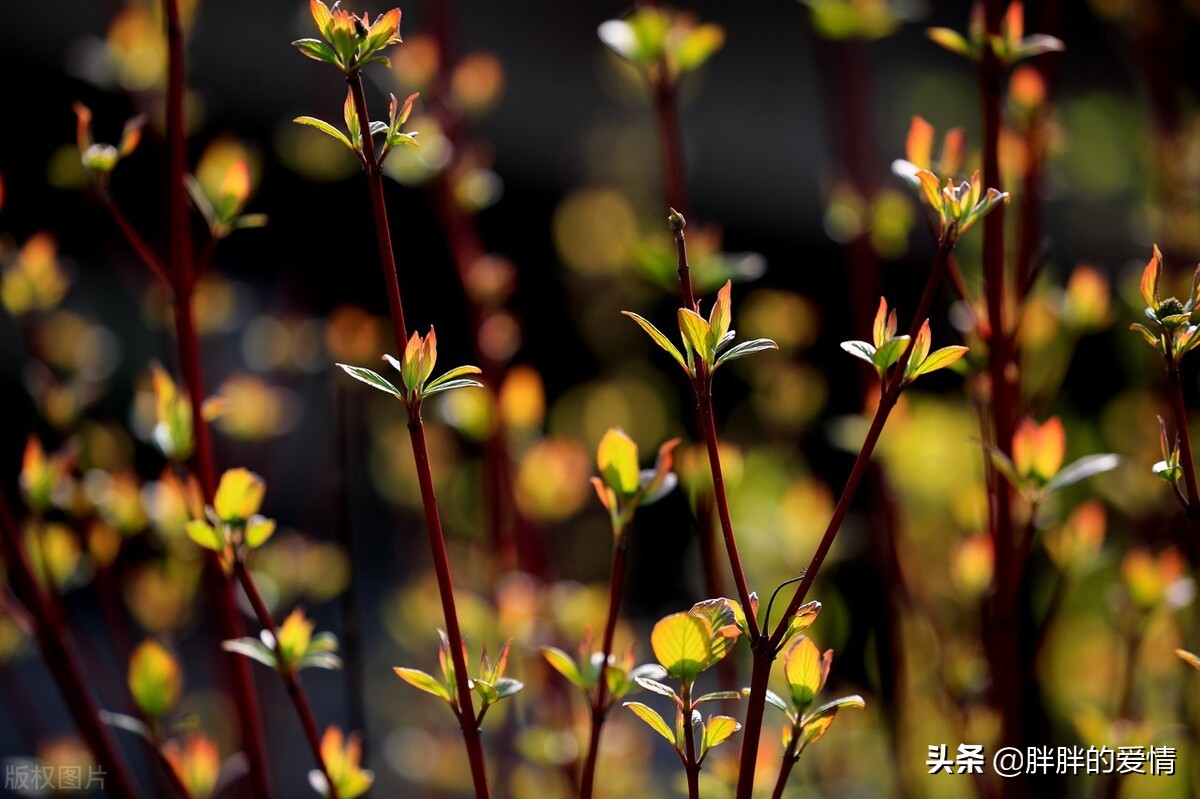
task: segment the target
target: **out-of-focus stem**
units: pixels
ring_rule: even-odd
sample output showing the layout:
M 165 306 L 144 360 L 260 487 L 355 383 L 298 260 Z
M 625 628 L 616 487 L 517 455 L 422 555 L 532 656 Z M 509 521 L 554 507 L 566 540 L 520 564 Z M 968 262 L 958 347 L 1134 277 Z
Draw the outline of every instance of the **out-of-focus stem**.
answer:
M 591 708 L 591 733 L 580 782 L 580 799 L 591 799 L 595 780 L 595 774 L 601 735 L 609 706 L 606 674 L 607 664 L 613 650 L 613 642 L 619 614 L 627 553 L 628 539 L 631 531 L 628 527 L 620 532 L 614 546 L 610 579 L 608 614 L 602 640 L 601 651 L 603 658 L 594 698 Z
M 0 539 L 8 578 L 14 592 L 28 612 L 33 623 L 34 636 L 68 710 L 96 759 L 105 769 L 113 796 L 129 799 L 140 796 L 123 757 L 101 719 L 98 708 L 84 681 L 84 667 L 80 662 L 71 636 L 64 623 L 60 610 L 43 592 L 25 554 L 19 527 L 9 508 L 6 497 L 0 491 Z
M 182 376 L 191 404 L 195 447 L 194 464 L 205 498 L 210 501 L 215 494 L 216 470 L 210 431 L 202 414 L 204 392 L 197 331 L 193 314 L 192 297 L 195 278 L 192 261 L 189 208 L 186 186 L 187 164 L 185 116 L 185 68 L 183 34 L 178 0 L 163 0 L 168 56 L 168 82 L 166 104 L 166 132 L 169 155 L 168 186 L 169 244 L 169 285 L 173 286 L 174 321 Z M 236 701 L 240 710 L 243 744 L 250 762 L 250 775 L 257 796 L 269 797 L 268 766 L 262 735 L 260 711 L 248 663 L 244 658 L 230 655 Z M 239 637 L 243 632 L 231 580 L 220 568 L 214 553 L 206 562 L 210 583 L 216 587 L 219 628 L 222 636 L 228 639 Z M 148 255 L 130 238 L 145 260 Z M 152 257 L 146 264 L 154 269 Z
M 306 694 L 303 689 L 297 671 L 289 665 L 276 670 L 283 682 L 287 693 L 299 716 L 306 738 L 316 762 L 326 780 L 330 799 L 338 799 L 338 792 L 324 761 L 321 751 L 321 739 L 313 713 Z M 261 626 L 269 632 L 278 653 L 279 633 L 275 620 L 264 602 L 250 573 L 239 556 L 234 562 L 234 572 L 248 599 Z

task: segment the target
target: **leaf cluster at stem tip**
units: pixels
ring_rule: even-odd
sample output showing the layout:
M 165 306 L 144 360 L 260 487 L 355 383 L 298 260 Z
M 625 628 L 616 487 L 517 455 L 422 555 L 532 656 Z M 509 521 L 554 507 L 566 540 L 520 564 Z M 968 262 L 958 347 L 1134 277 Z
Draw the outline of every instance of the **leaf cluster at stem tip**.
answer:
M 1144 311 L 1145 323 L 1132 323 L 1130 329 L 1140 334 L 1144 340 L 1164 357 L 1169 368 L 1177 368 L 1182 357 L 1200 345 L 1200 328 L 1191 322 L 1200 303 L 1200 265 L 1196 269 L 1188 295 L 1183 301 L 1173 296 L 1161 298 L 1160 287 L 1163 269 L 1163 256 L 1156 244 L 1144 270 L 1140 283 L 1140 293 L 1146 304 Z
M 601 502 L 608 511 L 614 536 L 620 540 L 631 521 L 637 508 L 657 502 L 676 487 L 678 480 L 672 469 L 674 448 L 679 444 L 679 439 L 672 439 L 660 445 L 654 469 L 640 470 L 637 444 L 619 428 L 610 428 L 601 439 L 596 453 L 600 476 L 591 478 L 591 482 Z
M 779 349 L 772 339 L 760 338 L 733 345 L 735 332 L 731 327 L 732 322 L 731 303 L 731 281 L 727 281 L 720 290 L 707 320 L 690 308 L 678 308 L 677 319 L 684 348 L 684 354 L 651 323 L 636 313 L 629 311 L 621 312 L 635 321 L 659 347 L 668 353 L 693 380 L 708 379 L 723 364 L 767 350 Z
M 482 387 L 483 383 L 466 376 L 480 374 L 481 370 L 475 366 L 467 365 L 454 368 L 430 381 L 437 357 L 436 335 L 432 326 L 428 335 L 423 338 L 414 331 L 407 343 L 402 361 L 386 353 L 383 357 L 401 376 L 401 387 L 397 386 L 370 369 L 340 363 L 336 364 L 354 378 L 376 389 L 393 396 L 405 403 L 412 414 L 418 413 L 422 401 L 430 396 L 459 388 Z
M 371 64 L 390 66 L 389 59 L 379 54 L 388 47 L 401 42 L 399 31 L 401 15 L 400 8 L 394 8 L 371 21 L 369 13 L 364 12 L 361 16 L 342 10 L 336 2 L 331 9 L 318 0 L 310 0 L 310 12 L 322 39 L 306 38 L 292 42 L 305 56 L 337 67 L 348 76 Z
M 966 37 L 953 29 L 941 27 L 930 28 L 927 33 L 930 39 L 947 50 L 965 56 L 973 61 L 979 61 L 988 49 L 1005 66 L 1043 53 L 1063 51 L 1063 42 L 1055 37 L 1043 34 L 1025 35 L 1023 5 L 1020 0 L 1016 0 L 1009 5 L 1001 21 L 999 34 L 989 34 L 986 29 L 984 3 L 977 2 L 973 5 Z
M 520 692 L 525 687 L 522 682 L 505 676 L 510 642 L 506 641 L 494 660 L 490 659 L 486 645 L 482 647 L 478 676 L 468 680 L 469 687 L 480 697 L 480 706 L 474 723 L 480 723 L 489 708 L 493 705 Z M 420 670 L 406 667 L 395 667 L 394 671 L 400 678 L 411 685 L 444 701 L 457 716 L 462 712 L 458 700 L 455 667 L 450 649 L 452 645 L 447 634 L 439 629 L 440 642 L 438 655 L 441 673 L 440 678 Z M 466 659 L 466 646 L 464 641 L 463 646 L 464 662 Z
M 908 346 L 910 337 L 906 335 L 897 336 L 897 315 L 894 309 L 889 312 L 886 298 L 881 298 L 873 326 L 873 343 L 855 340 L 843 342 L 841 346 L 846 352 L 872 365 L 880 377 L 881 382 L 886 382 L 888 370 L 900 360 Z M 966 354 L 968 347 L 952 345 L 931 352 L 931 331 L 927 318 L 921 325 L 902 376 L 902 385 L 908 385 L 920 376 L 951 366 Z

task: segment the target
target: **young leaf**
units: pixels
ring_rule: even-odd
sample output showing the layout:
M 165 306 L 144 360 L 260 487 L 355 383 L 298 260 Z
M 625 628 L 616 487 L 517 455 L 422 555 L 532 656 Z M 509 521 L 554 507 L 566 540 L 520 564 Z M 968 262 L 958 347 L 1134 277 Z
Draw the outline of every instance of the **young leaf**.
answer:
M 178 662 L 164 646 L 150 638 L 138 646 L 131 656 L 128 675 L 129 689 L 137 705 L 145 715 L 152 719 L 159 719 L 175 704 L 182 690 L 182 673 Z
M 671 355 L 690 376 L 692 372 L 683 356 L 675 345 L 653 325 L 648 321 L 637 314 L 630 311 L 622 311 L 622 313 L 635 321 L 651 338 L 655 343 Z
M 867 342 L 855 340 L 841 342 L 840 346 L 845 351 L 853 356 L 862 360 L 874 366 L 875 362 L 876 348 Z
M 672 699 L 679 703 L 679 698 L 672 688 L 656 680 L 642 677 L 635 677 L 634 682 L 643 689 Z
M 590 686 L 585 680 L 574 660 L 570 655 L 563 651 L 554 647 L 543 647 L 540 651 L 549 664 L 558 672 L 572 683 L 583 690 L 587 690 Z
M 947 346 L 932 353 L 919 365 L 914 374 L 914 378 L 949 366 L 964 356 L 969 349 L 964 346 Z
M 400 667 L 394 667 L 394 671 L 400 678 L 419 689 L 440 698 L 453 707 L 456 705 L 455 699 L 446 687 L 431 675 L 420 670 Z
M 1110 453 L 1085 456 L 1073 462 L 1059 471 L 1045 486 L 1046 493 L 1057 491 L 1099 474 L 1112 470 L 1119 464 L 1119 456 Z
M 1176 649 L 1175 654 L 1185 662 L 1192 666 L 1192 667 L 1200 671 L 1200 657 L 1189 651 L 1180 649 Z
M 823 684 L 822 665 L 822 655 L 813 641 L 806 637 L 802 637 L 790 648 L 785 660 L 785 674 L 789 687 L 793 704 L 798 710 L 803 711 L 809 707 Z
M 704 728 L 702 744 L 702 755 L 729 739 L 735 733 L 741 729 L 741 725 L 734 718 L 727 716 L 710 717 Z
M 201 520 L 190 520 L 185 525 L 186 534 L 195 543 L 205 549 L 219 552 L 225 547 L 225 541 L 223 537 L 216 529 L 206 522 Z
M 401 392 L 392 384 L 370 369 L 338 363 L 337 366 L 341 367 L 347 374 L 377 389 L 390 394 L 398 398 L 403 399 Z
M 302 116 L 294 119 L 293 122 L 299 124 L 312 127 L 334 138 L 339 141 L 351 150 L 358 152 L 350 140 L 344 133 L 325 121 L 309 116 Z M 316 43 L 322 47 L 326 47 L 321 43 Z
M 704 619 L 690 613 L 683 612 L 670 615 L 660 620 L 652 630 L 651 644 L 656 657 L 671 678 L 691 681 L 708 667 L 711 652 L 710 645 L 713 632 L 711 627 Z
M 710 364 L 713 362 L 715 345 L 713 338 L 713 332 L 708 322 L 692 310 L 685 308 L 681 308 L 676 312 L 681 333 L 685 344 L 703 361 Z
M 641 703 L 635 702 L 623 703 L 648 725 L 674 746 L 676 742 L 674 734 L 661 716 L 653 709 Z
M 605 483 L 624 497 L 633 496 L 640 488 L 640 473 L 638 465 L 638 448 L 631 438 L 618 428 L 610 428 L 601 439 L 597 452 L 597 463 Z
M 736 691 L 719 691 L 712 692 L 702 695 L 694 700 L 694 704 L 698 704 L 709 701 L 716 701 L 729 700 L 736 701 L 740 700 L 741 694 Z
M 464 365 L 450 370 L 429 382 L 426 388 L 426 393 L 448 382 L 456 380 L 466 375 L 481 374 L 481 370 L 478 367 L 470 365 Z
M 768 350 L 778 350 L 778 345 L 772 339 L 761 338 L 740 343 L 728 349 L 717 358 L 715 366 L 719 366 L 729 361 L 735 360 Z
M 250 637 L 227 640 L 221 643 L 222 649 L 251 658 L 273 669 L 278 667 L 275 652 L 259 639 Z

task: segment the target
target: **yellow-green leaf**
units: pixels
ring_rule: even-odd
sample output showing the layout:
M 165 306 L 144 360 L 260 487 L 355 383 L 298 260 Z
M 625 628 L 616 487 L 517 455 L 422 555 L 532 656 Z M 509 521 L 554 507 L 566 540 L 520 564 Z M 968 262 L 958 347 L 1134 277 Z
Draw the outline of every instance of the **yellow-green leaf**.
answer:
M 812 703 L 822 684 L 822 655 L 812 640 L 801 636 L 789 650 L 785 659 L 785 674 L 794 706 L 801 711 L 806 710 Z
M 655 625 L 651 637 L 652 648 L 658 661 L 667 671 L 669 677 L 690 681 L 708 667 L 711 650 L 712 629 L 707 621 L 696 615 L 684 612 L 673 614 L 662 619 Z
M 605 483 L 625 498 L 636 494 L 640 485 L 640 472 L 638 462 L 638 449 L 636 443 L 619 428 L 610 428 L 601 439 L 597 453 L 597 463 Z
M 691 375 L 691 370 L 683 356 L 675 345 L 651 323 L 637 314 L 629 311 L 621 312 L 635 321 L 651 338 L 655 343 L 671 355 L 687 373 Z
M 624 704 L 649 726 L 673 745 L 677 745 L 674 734 L 661 716 L 653 709 L 641 703 L 635 702 L 628 702 Z
M 742 727 L 734 718 L 727 716 L 710 717 L 705 727 L 701 751 L 706 752 L 726 741 Z
M 259 511 L 266 488 L 265 483 L 260 476 L 243 468 L 234 468 L 226 471 L 222 476 L 212 505 L 219 519 L 230 524 L 241 524 Z
M 394 667 L 394 672 L 402 679 L 417 688 L 440 698 L 452 706 L 456 703 L 448 689 L 431 675 L 416 669 L 400 667 Z
M 198 545 L 206 549 L 220 552 L 224 547 L 225 543 L 223 537 L 209 524 L 201 520 L 190 520 L 185 525 L 185 530 L 189 538 Z
M 157 641 L 149 639 L 137 647 L 131 657 L 128 675 L 128 684 L 135 702 L 144 714 L 152 719 L 159 719 L 175 704 L 182 690 L 182 672 L 176 659 Z

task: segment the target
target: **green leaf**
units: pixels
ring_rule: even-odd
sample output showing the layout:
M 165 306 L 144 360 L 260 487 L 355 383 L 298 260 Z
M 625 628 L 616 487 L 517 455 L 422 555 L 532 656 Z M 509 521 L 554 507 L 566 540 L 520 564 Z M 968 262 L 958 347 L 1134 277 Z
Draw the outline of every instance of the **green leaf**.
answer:
M 668 697 L 679 703 L 680 701 L 675 691 L 670 687 L 656 680 L 640 677 L 635 677 L 634 682 L 643 689 L 653 693 Z
M 297 659 L 295 666 L 299 670 L 307 668 L 316 668 L 328 670 L 340 670 L 343 665 L 341 658 L 337 655 L 331 652 L 315 652 L 309 651 Z
M 651 645 L 656 657 L 671 678 L 690 681 L 708 667 L 711 651 L 712 628 L 705 619 L 693 614 L 684 612 L 670 615 L 660 620 L 652 630 Z
M 740 343 L 727 350 L 717 358 L 715 366 L 719 366 L 727 362 L 750 356 L 757 353 L 769 350 L 777 350 L 778 346 L 772 339 L 761 338 Z
M 653 709 L 641 703 L 635 702 L 623 703 L 648 725 L 674 746 L 676 743 L 674 734 L 663 718 Z
M 456 705 L 455 699 L 448 688 L 431 675 L 420 670 L 395 666 L 394 671 L 400 678 L 419 689 L 440 698 L 452 707 Z
M 768 689 L 765 696 L 766 702 L 782 712 L 790 718 L 792 718 L 792 712 L 783 698 L 773 691 Z M 744 693 L 749 693 L 749 689 L 744 689 Z
M 685 308 L 680 308 L 677 312 L 678 321 L 685 346 L 698 355 L 701 360 L 709 364 L 713 364 L 715 343 L 712 339 L 712 331 L 708 322 L 692 310 Z
M 710 750 L 729 739 L 736 732 L 741 729 L 741 725 L 734 718 L 727 716 L 711 716 L 704 728 L 701 752 L 702 757 Z
M 704 694 L 694 700 L 694 704 L 697 704 L 709 701 L 718 701 L 729 700 L 736 701 L 740 700 L 741 694 L 737 691 L 718 691 Z
M 701 66 L 725 44 L 725 32 L 721 26 L 711 23 L 707 23 L 698 26 L 691 30 L 675 48 L 673 54 L 676 67 L 681 73 L 695 70 Z
M 177 702 L 183 686 L 181 669 L 178 662 L 165 647 L 153 639 L 147 639 L 132 652 L 128 673 L 128 686 L 138 708 L 153 721 L 160 718 Z
M 842 342 L 840 346 L 845 351 L 855 357 L 865 361 L 874 366 L 875 362 L 876 348 L 867 342 L 856 340 Z
M 326 44 L 320 40 L 307 38 L 298 40 L 292 42 L 292 45 L 298 48 L 302 54 L 315 60 L 336 65 L 338 64 L 338 60 L 332 49 Z
M 481 374 L 481 370 L 478 367 L 470 365 L 464 365 L 452 369 L 429 382 L 427 385 L 424 393 L 428 394 L 429 391 L 438 387 L 448 382 L 453 381 L 466 375 Z
M 907 347 L 910 338 L 907 334 L 891 339 L 879 348 L 874 359 L 875 366 L 885 370 L 897 363 Z
M 201 547 L 209 550 L 218 552 L 224 549 L 225 543 L 224 537 L 213 527 L 205 521 L 199 520 L 190 520 L 185 525 L 185 530 L 189 538 L 195 543 Z
M 483 388 L 484 386 L 481 382 L 470 379 L 460 379 L 456 380 L 450 380 L 439 384 L 435 387 L 428 386 L 421 392 L 421 396 L 426 398 L 433 395 L 463 388 Z
M 655 343 L 671 355 L 690 376 L 692 372 L 683 356 L 675 345 L 653 325 L 648 321 L 637 314 L 630 311 L 622 311 L 622 313 L 635 321 L 651 338 Z
M 974 57 L 973 49 L 968 41 L 958 32 L 948 28 L 940 27 L 928 29 L 927 34 L 930 39 L 942 47 L 952 52 L 972 58 Z
M 1046 485 L 1044 489 L 1046 493 L 1055 492 L 1099 474 L 1112 470 L 1119 464 L 1119 457 L 1114 454 L 1109 453 L 1085 456 L 1073 462 L 1060 470 Z
M 495 687 L 501 700 L 512 696 L 523 690 L 525 686 L 522 682 L 512 678 L 502 677 L 496 682 Z
M 862 708 L 866 706 L 861 696 L 854 695 L 833 700 L 823 705 L 802 721 L 802 742 L 800 747 L 801 751 L 810 744 L 820 739 L 826 733 L 833 722 L 835 715 L 843 708 Z
M 814 642 L 806 637 L 801 637 L 788 651 L 785 661 L 785 676 L 789 686 L 793 706 L 802 711 L 806 710 L 813 702 L 824 681 L 823 672 L 823 657 Z
M 565 652 L 555 647 L 542 647 L 540 650 L 542 655 L 553 668 L 572 683 L 581 689 L 586 690 L 592 686 L 585 680 L 573 658 Z
M 473 690 L 478 693 L 481 699 L 483 708 L 493 704 L 501 699 L 499 693 L 493 685 L 481 679 L 474 679 L 472 683 Z
M 247 548 L 254 549 L 261 547 L 275 532 L 276 524 L 275 520 L 266 518 L 256 514 L 247 520 L 245 531 L 245 540 Z
M 914 374 L 914 378 L 947 367 L 962 358 L 969 349 L 964 346 L 948 346 L 931 353 L 919 366 Z
M 351 376 L 377 389 L 390 394 L 398 398 L 403 399 L 401 392 L 391 383 L 370 369 L 338 363 L 337 365 Z
M 636 443 L 619 428 L 610 428 L 601 439 L 597 451 L 597 463 L 602 477 L 607 485 L 624 497 L 631 497 L 640 489 L 640 472 L 638 464 L 638 449 Z
M 788 627 L 785 635 L 781 642 L 782 646 L 810 627 L 816 620 L 822 608 L 821 602 L 813 600 L 808 602 L 801 606 L 789 621 Z
M 338 140 L 351 150 L 357 152 L 350 140 L 344 133 L 325 121 L 309 116 L 301 116 L 293 120 L 293 122 L 315 128 Z
M 226 651 L 242 655 L 259 662 L 273 669 L 277 669 L 277 660 L 274 651 L 258 638 L 244 637 L 236 639 L 226 640 L 221 643 L 221 647 Z
M 706 669 L 725 657 L 735 644 L 746 624 L 745 617 L 739 604 L 726 598 L 717 598 L 696 603 L 689 612 L 703 618 L 708 624 L 712 632 L 709 648 L 709 657 L 705 665 Z

